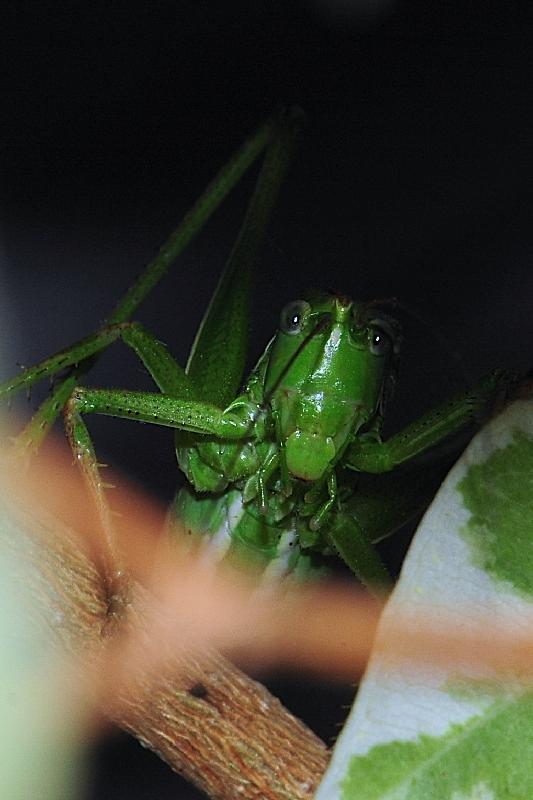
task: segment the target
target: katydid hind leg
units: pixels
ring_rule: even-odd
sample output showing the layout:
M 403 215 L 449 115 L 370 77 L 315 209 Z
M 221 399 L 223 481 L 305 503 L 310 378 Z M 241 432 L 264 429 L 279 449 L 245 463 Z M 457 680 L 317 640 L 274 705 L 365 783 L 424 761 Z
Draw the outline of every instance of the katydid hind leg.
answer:
M 264 235 L 284 177 L 287 170 L 297 134 L 301 123 L 301 112 L 293 111 L 279 116 L 277 134 L 269 145 L 242 225 L 224 270 L 194 340 L 186 370 L 196 388 L 199 397 L 222 407 L 227 406 L 235 396 L 241 384 L 247 350 L 253 274 Z
M 276 116 L 265 122 L 237 151 L 216 176 L 164 244 L 155 258 L 151 261 L 108 317 L 106 323 L 110 325 L 126 322 L 170 268 L 229 193 L 277 133 L 278 123 Z M 59 382 L 52 395 L 43 402 L 19 437 L 18 444 L 25 449 L 38 449 L 56 420 L 74 388 L 82 383 L 84 377 L 99 357 L 98 352 L 82 361 Z

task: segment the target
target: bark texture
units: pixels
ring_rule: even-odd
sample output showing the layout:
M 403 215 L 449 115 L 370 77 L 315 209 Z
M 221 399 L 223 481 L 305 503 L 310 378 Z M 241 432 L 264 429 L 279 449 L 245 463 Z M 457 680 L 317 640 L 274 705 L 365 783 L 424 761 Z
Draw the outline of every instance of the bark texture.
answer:
M 109 715 L 120 726 L 131 733 L 214 800 L 246 799 L 291 800 L 311 798 L 327 764 L 328 752 L 323 742 L 289 712 L 260 684 L 251 679 L 218 654 L 210 652 L 194 657 L 180 657 L 155 675 L 151 669 L 137 671 L 125 689 L 118 688 L 114 700 L 109 702 Z M 30 514 L 9 503 L 3 503 L 0 531 L 1 546 L 14 554 L 24 567 L 21 577 L 37 600 L 43 616 L 36 624 L 48 626 L 58 646 L 87 663 L 108 651 L 110 640 L 123 635 L 125 629 L 141 643 L 149 641 L 149 618 L 145 613 L 147 595 L 143 588 L 135 585 L 123 625 L 109 630 L 108 606 L 102 579 L 92 560 L 81 550 L 79 539 L 71 530 L 51 516 Z

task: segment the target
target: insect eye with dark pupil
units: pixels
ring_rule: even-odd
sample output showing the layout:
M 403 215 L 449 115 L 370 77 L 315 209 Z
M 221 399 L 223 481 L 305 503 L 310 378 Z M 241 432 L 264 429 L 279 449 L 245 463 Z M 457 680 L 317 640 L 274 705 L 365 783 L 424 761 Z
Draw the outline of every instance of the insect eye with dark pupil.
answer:
M 376 328 L 372 328 L 370 334 L 370 351 L 375 355 L 385 355 L 391 350 L 391 339 L 385 332 Z
M 289 304 L 282 310 L 280 318 L 280 327 L 281 331 L 287 334 L 296 334 L 301 332 L 304 326 L 310 307 L 308 303 L 304 301 L 296 301 Z

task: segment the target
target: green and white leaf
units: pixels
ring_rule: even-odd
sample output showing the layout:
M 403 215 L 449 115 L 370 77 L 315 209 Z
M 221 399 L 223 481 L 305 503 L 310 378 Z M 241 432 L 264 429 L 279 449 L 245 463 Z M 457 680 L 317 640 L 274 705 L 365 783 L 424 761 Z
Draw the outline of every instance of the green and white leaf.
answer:
M 533 692 L 527 692 L 518 682 L 507 684 L 466 664 L 462 670 L 440 667 L 422 668 L 414 663 L 400 667 L 387 664 L 386 644 L 371 660 L 350 715 L 335 748 L 332 760 L 315 800 L 531 800 L 533 796 Z M 533 610 L 533 401 L 516 401 L 477 435 L 446 479 L 419 528 L 381 622 L 378 637 L 386 637 L 398 613 L 414 621 L 424 612 L 454 620 L 465 635 L 475 624 L 475 614 L 487 616 L 522 633 Z

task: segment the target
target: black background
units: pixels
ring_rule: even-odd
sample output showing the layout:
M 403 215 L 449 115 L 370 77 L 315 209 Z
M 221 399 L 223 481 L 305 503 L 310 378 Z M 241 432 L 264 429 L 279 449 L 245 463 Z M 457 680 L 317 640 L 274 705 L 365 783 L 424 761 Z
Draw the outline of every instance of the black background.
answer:
M 425 324 L 405 316 L 406 339 L 401 384 L 392 414 L 393 428 L 451 391 L 496 366 L 532 367 L 532 165 L 531 20 L 527 3 L 441 3 L 356 0 L 273 0 L 262 2 L 128 2 L 56 3 L 3 3 L 2 35 L 8 88 L 4 100 L 2 283 L 9 310 L 2 345 L 8 375 L 17 360 L 29 364 L 95 329 L 224 160 L 279 103 L 301 105 L 307 113 L 306 129 L 273 221 L 258 278 L 250 363 L 257 357 L 277 322 L 280 307 L 310 286 L 325 286 L 363 299 L 397 295 Z M 166 342 L 182 363 L 242 216 L 251 177 L 233 195 L 139 312 L 139 318 Z M 167 500 L 177 481 L 171 433 L 122 421 L 90 420 L 100 456 Z M 87 800 L 193 797 L 179 780 L 139 746 L 118 738 L 97 749 Z M 286 701 L 327 738 L 332 738 L 352 690 L 342 686 L 328 692 L 294 677 L 276 684 Z M 119 345 L 102 359 L 92 380 L 95 384 L 147 388 L 151 384 L 131 355 Z

